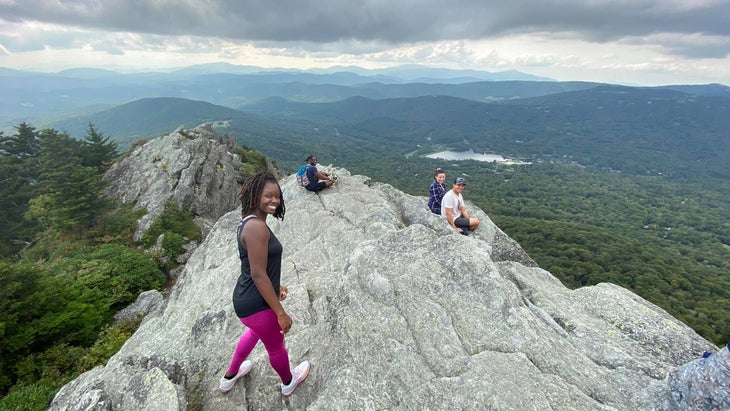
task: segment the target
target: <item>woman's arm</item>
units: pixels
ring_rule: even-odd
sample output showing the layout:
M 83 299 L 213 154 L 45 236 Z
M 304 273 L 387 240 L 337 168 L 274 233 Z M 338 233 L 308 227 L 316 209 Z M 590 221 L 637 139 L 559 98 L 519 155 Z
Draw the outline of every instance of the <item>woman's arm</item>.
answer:
M 439 204 L 441 203 L 442 199 L 446 192 L 445 187 L 435 182 L 429 187 L 429 192 L 430 198 L 432 198 Z
M 438 186 L 436 183 L 432 183 L 430 187 L 429 186 L 429 191 L 430 197 L 437 199 L 438 199 L 439 189 L 438 191 Z
M 269 306 L 277 315 L 278 321 L 282 329 L 282 333 L 286 334 L 289 330 L 292 324 L 292 320 L 285 311 L 279 300 L 280 296 L 276 295 L 274 288 L 266 272 L 268 256 L 268 244 L 271 237 L 265 222 L 255 219 L 251 219 L 244 227 L 241 234 L 241 239 L 246 247 L 249 259 L 252 279 L 259 292 Z

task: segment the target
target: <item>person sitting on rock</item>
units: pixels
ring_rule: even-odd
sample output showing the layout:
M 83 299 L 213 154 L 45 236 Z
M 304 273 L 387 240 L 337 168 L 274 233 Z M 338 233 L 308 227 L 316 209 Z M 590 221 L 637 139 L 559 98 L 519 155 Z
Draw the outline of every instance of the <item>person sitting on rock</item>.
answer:
M 470 217 L 466 209 L 462 193 L 466 184 L 465 178 L 459 177 L 454 180 L 452 188 L 443 197 L 441 205 L 441 214 L 456 231 L 464 235 L 468 235 L 470 231 L 475 231 L 480 222 L 476 217 Z
M 446 192 L 446 188 L 444 183 L 446 178 L 446 175 L 444 170 L 440 168 L 436 168 L 434 175 L 434 180 L 429 189 L 429 194 L 428 207 L 432 213 L 440 215 L 441 213 L 441 205 L 442 199 Z
M 306 175 L 309 182 L 305 187 L 308 191 L 318 192 L 333 185 L 337 181 L 327 173 L 317 169 L 317 157 L 311 154 L 307 159 L 307 164 Z

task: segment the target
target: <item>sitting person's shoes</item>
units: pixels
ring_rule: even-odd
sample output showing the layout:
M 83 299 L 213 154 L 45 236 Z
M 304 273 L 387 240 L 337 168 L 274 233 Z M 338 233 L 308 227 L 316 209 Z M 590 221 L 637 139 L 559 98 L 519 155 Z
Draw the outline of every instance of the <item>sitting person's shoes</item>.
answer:
M 471 232 L 470 230 L 466 229 L 462 229 L 461 234 L 465 236 L 469 236 Z
M 253 363 L 249 360 L 245 360 L 241 365 L 238 370 L 237 374 L 229 379 L 224 377 L 221 379 L 219 388 L 222 393 L 226 393 L 230 391 L 233 387 L 238 379 L 244 376 L 249 373 L 252 368 Z
M 292 379 L 288 385 L 282 383 L 281 386 L 282 395 L 286 396 L 290 396 L 301 382 L 305 380 L 309 374 L 310 364 L 309 362 L 305 360 L 296 367 L 292 372 Z

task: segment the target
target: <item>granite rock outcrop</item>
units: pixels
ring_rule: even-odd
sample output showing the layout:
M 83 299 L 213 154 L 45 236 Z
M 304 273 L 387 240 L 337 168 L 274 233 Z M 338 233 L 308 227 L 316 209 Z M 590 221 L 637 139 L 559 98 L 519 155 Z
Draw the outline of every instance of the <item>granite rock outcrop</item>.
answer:
M 602 284 L 570 291 L 548 272 L 538 267 L 516 242 L 503 233 L 484 212 L 468 204 L 482 223 L 472 237 L 459 236 L 441 218 L 427 211 L 426 198 L 407 195 L 386 184 L 336 168 L 337 185 L 315 194 L 298 187 L 294 175 L 281 180 L 287 212 L 283 222 L 269 217 L 269 225 L 284 246 L 282 281 L 290 290 L 284 306 L 295 322 L 286 340 L 292 366 L 306 358 L 313 364 L 311 375 L 290 398 L 281 397 L 278 379 L 261 345 L 251 353 L 254 369 L 225 396 L 217 388 L 243 327 L 233 312 L 231 294 L 241 268 L 234 238 L 241 210 L 229 211 L 216 221 L 202 243 L 191 255 L 170 294 L 146 316 L 138 330 L 109 362 L 82 375 L 62 388 L 51 405 L 50 410 L 230 410 L 253 409 L 362 410 L 398 409 L 500 410 L 632 410 L 671 409 L 673 403 L 667 374 L 716 347 L 655 305 L 616 285 Z M 172 195 L 188 198 L 200 210 L 213 199 L 198 199 L 197 190 Z M 187 168 L 174 166 L 166 176 L 179 175 Z M 215 195 L 235 198 L 236 188 Z M 127 194 L 142 197 L 148 193 L 137 191 Z
M 210 122 L 190 130 L 178 129 L 169 134 L 149 141 L 132 149 L 128 154 L 112 165 L 105 175 L 106 179 L 113 182 L 107 191 L 110 196 L 124 202 L 134 204 L 134 208 L 145 208 L 147 213 L 139 220 L 135 233 L 135 240 L 139 240 L 155 218 L 162 213 L 168 201 L 172 201 L 193 213 L 196 223 L 206 235 L 218 218 L 236 207 L 235 193 L 242 180 L 242 175 L 237 168 L 240 163 L 240 157 L 234 153 L 235 141 L 217 134 Z

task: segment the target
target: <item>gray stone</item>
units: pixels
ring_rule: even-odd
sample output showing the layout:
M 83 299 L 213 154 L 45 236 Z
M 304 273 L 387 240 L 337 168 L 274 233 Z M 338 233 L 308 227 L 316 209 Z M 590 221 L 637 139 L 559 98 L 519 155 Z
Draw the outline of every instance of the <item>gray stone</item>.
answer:
M 695 411 L 730 410 L 730 344 L 713 353 L 708 353 L 707 357 L 699 358 L 671 372 L 667 378 L 671 389 L 672 395 L 663 410 L 690 410 Z
M 518 410 L 649 410 L 669 404 L 671 396 L 668 373 L 716 347 L 658 307 L 618 286 L 606 283 L 570 291 L 548 272 L 542 269 L 483 212 L 469 205 L 482 223 L 473 236 L 465 237 L 453 231 L 442 219 L 426 210 L 426 198 L 407 195 L 389 186 L 337 168 L 338 184 L 315 195 L 297 186 L 294 175 L 282 180 L 287 213 L 283 222 L 270 217 L 268 223 L 283 245 L 282 283 L 290 288 L 284 307 L 295 322 L 286 339 L 292 366 L 307 358 L 312 364 L 311 376 L 286 400 L 280 394 L 278 378 L 269 364 L 265 350 L 259 344 L 250 357 L 255 367 L 226 396 L 216 390 L 244 327 L 234 315 L 230 296 L 240 271 L 235 238 L 240 209 L 224 214 L 189 258 L 165 304 L 149 314 L 139 328 L 107 365 L 90 371 L 64 387 L 54 400 L 51 409 L 77 409 L 74 401 L 94 389 L 118 410 L 153 409 L 152 399 L 170 401 L 168 409 L 215 410 L 265 409 L 356 410 L 397 409 Z M 231 188 L 227 194 L 234 199 L 237 190 Z
M 103 367 L 95 367 L 95 368 L 83 374 L 60 389 L 56 394 L 54 400 L 48 411 L 109 411 L 114 409 L 110 395 L 106 392 L 103 380 L 99 378 L 103 371 Z
M 192 253 L 199 244 L 197 241 L 191 241 L 182 245 L 183 252 L 177 256 L 176 261 L 178 264 L 182 264 L 186 263 L 189 258 L 192 254 Z
M 140 294 L 135 302 L 129 306 L 121 310 L 115 314 L 115 321 L 129 320 L 146 316 L 150 312 L 160 307 L 163 303 L 163 298 L 161 293 L 156 290 L 149 290 Z
M 150 141 L 134 150 L 110 167 L 105 176 L 109 180 L 113 182 L 108 191 L 109 195 L 124 202 L 132 203 L 137 208 L 145 208 L 148 212 L 139 220 L 134 239 L 139 240 L 155 218 L 162 213 L 167 202 L 172 201 L 193 213 L 196 222 L 205 235 L 219 217 L 235 208 L 238 203 L 234 194 L 240 183 L 241 176 L 236 166 L 241 163 L 239 156 L 232 152 L 232 148 L 228 141 L 219 137 L 210 124 L 204 124 L 191 130 L 184 131 L 179 129 L 169 134 Z
M 154 411 L 183 411 L 187 409 L 187 405 L 184 396 L 184 392 L 169 380 L 164 372 L 158 368 L 153 368 L 149 370 L 141 372 L 133 376 L 130 380 L 129 385 L 122 396 L 122 400 L 120 409 Z

